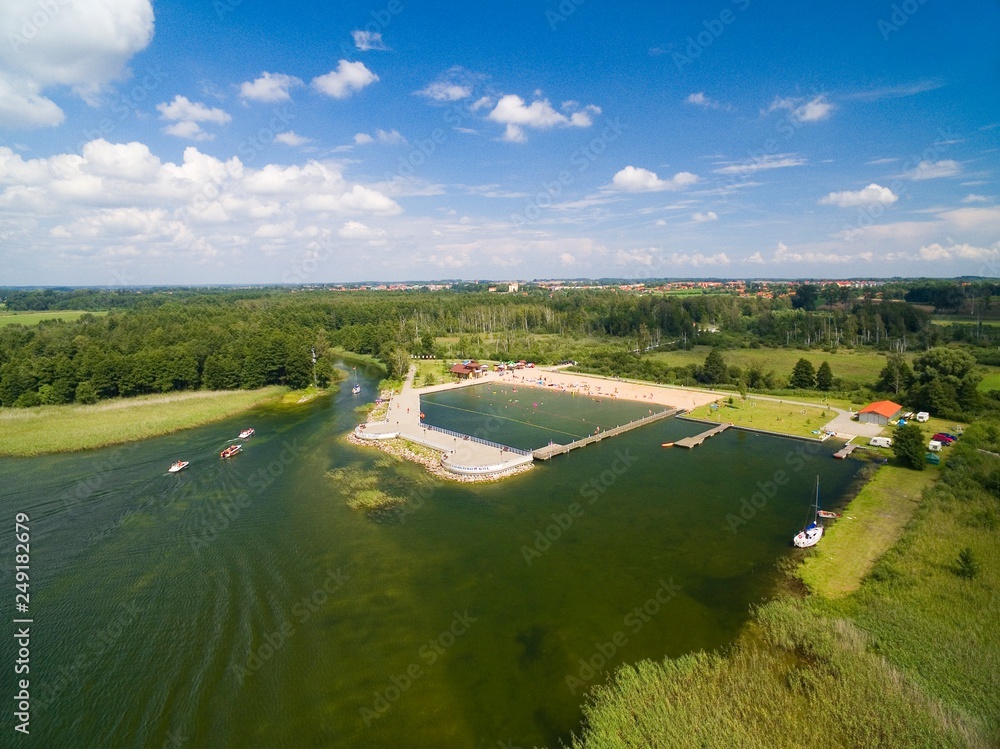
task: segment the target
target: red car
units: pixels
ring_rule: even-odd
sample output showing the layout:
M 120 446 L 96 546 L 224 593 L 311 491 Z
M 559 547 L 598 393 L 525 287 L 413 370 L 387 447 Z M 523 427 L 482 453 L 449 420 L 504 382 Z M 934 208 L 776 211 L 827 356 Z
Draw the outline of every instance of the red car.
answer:
M 949 444 L 955 441 L 955 437 L 949 434 L 943 433 L 937 433 L 931 438 L 944 444 Z

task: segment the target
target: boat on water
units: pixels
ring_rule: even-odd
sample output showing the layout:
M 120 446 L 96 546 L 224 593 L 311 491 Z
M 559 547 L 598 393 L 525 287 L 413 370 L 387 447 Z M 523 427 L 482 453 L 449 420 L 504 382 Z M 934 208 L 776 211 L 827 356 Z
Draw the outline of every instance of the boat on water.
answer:
M 793 539 L 794 546 L 801 548 L 806 548 L 816 545 L 822 536 L 824 528 L 819 521 L 820 517 L 819 498 L 819 477 L 817 475 L 815 497 L 811 505 L 811 514 L 813 519 Z
M 354 384 L 352 388 L 352 394 L 359 394 L 361 390 L 361 387 L 359 383 L 357 377 L 356 368 L 357 367 L 353 368 L 354 372 Z
M 242 450 L 242 444 L 234 444 L 224 449 L 220 454 L 220 458 L 225 459 L 234 456 Z
M 253 435 L 255 431 L 252 427 L 244 430 L 239 434 L 238 439 L 247 439 Z
M 820 518 L 833 519 L 840 518 L 842 513 L 838 513 L 821 509 L 816 513 Z
M 169 467 L 168 472 L 172 473 L 176 473 L 184 469 L 189 465 L 189 461 L 176 461 Z

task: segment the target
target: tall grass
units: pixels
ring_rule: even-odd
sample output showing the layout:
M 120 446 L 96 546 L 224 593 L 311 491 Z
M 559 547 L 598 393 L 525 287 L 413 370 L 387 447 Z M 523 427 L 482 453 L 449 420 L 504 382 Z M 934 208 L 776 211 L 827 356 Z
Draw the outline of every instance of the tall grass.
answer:
M 0 409 L 0 456 L 32 456 L 50 453 L 89 449 L 139 440 L 205 424 L 232 416 L 262 403 L 274 400 L 288 389 L 283 387 L 274 386 L 251 391 L 199 391 L 110 400 L 91 405 L 71 405 L 45 406 L 28 409 Z
M 877 562 L 859 590 L 841 599 L 784 597 L 760 607 L 738 642 L 725 653 L 697 653 L 657 663 L 647 662 L 621 668 L 608 683 L 595 689 L 584 708 L 585 721 L 581 734 L 572 738 L 573 749 L 616 747 L 985 747 L 1000 745 L 1000 639 L 995 632 L 1000 616 L 1000 549 L 995 538 L 1000 526 L 1000 459 L 976 451 L 977 446 L 1000 453 L 1000 427 L 975 424 L 942 471 L 942 479 L 930 490 L 899 541 Z M 971 580 L 958 575 L 958 553 L 969 546 L 979 562 L 979 573 Z

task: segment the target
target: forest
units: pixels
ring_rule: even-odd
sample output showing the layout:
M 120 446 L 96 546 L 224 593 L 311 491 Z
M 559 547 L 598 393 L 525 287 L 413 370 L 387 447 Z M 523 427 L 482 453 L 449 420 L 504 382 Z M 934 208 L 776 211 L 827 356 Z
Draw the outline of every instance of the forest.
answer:
M 708 345 L 720 350 L 777 347 L 807 351 L 868 350 L 889 354 L 890 370 L 866 386 L 887 396 L 916 391 L 955 413 L 985 406 L 973 394 L 976 384 L 967 378 L 975 363 L 995 364 L 999 329 L 974 323 L 932 324 L 933 312 L 992 315 L 991 300 L 998 289 L 993 283 L 914 282 L 890 284 L 879 290 L 800 284 L 791 294 L 764 295 L 635 293 L 606 288 L 549 290 L 527 284 L 519 294 L 490 293 L 473 284 L 440 291 L 335 291 L 293 288 L 178 288 L 118 290 L 56 289 L 0 289 L 0 299 L 8 310 L 86 310 L 108 314 L 85 314 L 73 322 L 52 320 L 32 326 L 0 325 L 0 406 L 25 407 L 183 390 L 254 388 L 274 384 L 298 388 L 316 381 L 322 386 L 334 378 L 334 362 L 344 351 L 376 357 L 391 378 L 404 373 L 412 356 L 448 358 L 527 359 L 543 364 L 574 358 L 585 371 L 685 384 L 708 383 L 762 391 L 778 386 L 774 373 L 763 370 L 732 371 L 693 366 L 673 369 L 651 359 L 646 352 Z M 902 355 L 928 351 L 960 343 L 966 359 L 954 366 L 943 392 L 927 378 L 927 365 L 915 372 Z

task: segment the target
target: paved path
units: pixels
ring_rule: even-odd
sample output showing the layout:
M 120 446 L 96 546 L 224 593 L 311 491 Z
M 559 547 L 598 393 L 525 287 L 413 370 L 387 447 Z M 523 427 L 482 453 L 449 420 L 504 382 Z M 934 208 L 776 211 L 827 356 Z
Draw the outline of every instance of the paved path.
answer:
M 444 467 L 457 473 L 484 474 L 500 472 L 531 461 L 531 457 L 495 446 L 453 436 L 425 427 L 420 422 L 420 394 L 412 387 L 416 369 L 411 368 L 400 392 L 391 398 L 386 421 L 369 423 L 355 430 L 355 434 L 362 439 L 388 438 L 397 436 L 445 453 Z

